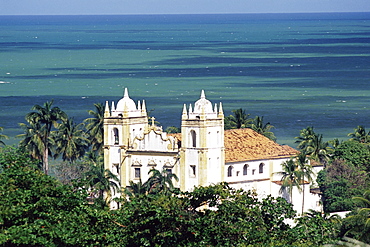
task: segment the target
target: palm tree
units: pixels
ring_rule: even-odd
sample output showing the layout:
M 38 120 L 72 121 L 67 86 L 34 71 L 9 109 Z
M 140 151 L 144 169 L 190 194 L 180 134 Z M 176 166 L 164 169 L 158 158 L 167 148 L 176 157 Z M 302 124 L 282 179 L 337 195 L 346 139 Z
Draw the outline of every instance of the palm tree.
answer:
M 59 107 L 52 107 L 53 101 L 49 102 L 45 102 L 43 106 L 35 105 L 30 109 L 34 111 L 27 114 L 25 118 L 30 125 L 27 127 L 21 123 L 21 127 L 27 132 L 23 135 L 18 136 L 28 138 L 34 134 L 38 135 L 38 138 L 34 138 L 34 142 L 26 142 L 28 141 L 21 142 L 25 145 L 23 147 L 32 155 L 36 154 L 34 153 L 42 154 L 42 165 L 44 173 L 47 174 L 48 172 L 48 160 L 51 141 L 50 136 L 53 126 L 57 128 L 58 121 L 67 119 L 66 113 L 62 111 Z M 32 128 L 35 133 L 30 133 Z M 37 151 L 34 149 L 39 149 Z
M 324 165 L 326 165 L 330 157 L 330 153 L 332 152 L 332 148 L 330 148 L 329 143 L 330 142 L 325 142 L 324 143 L 322 134 L 316 134 L 313 129 L 313 127 L 308 127 L 300 131 L 300 136 L 296 137 L 297 141 L 295 142 L 298 143 L 298 148 L 307 155 L 309 155 L 312 159 L 317 161 Z
M 86 128 L 88 132 L 89 136 L 90 137 L 88 137 L 92 146 L 92 150 L 96 152 L 101 153 L 102 152 L 102 148 L 104 144 L 104 105 L 100 103 L 96 103 L 95 105 L 94 103 L 95 109 L 95 111 L 91 110 L 87 112 L 94 117 L 88 118 L 84 120 L 84 123 L 86 123 Z
M 336 139 L 330 140 L 328 142 L 329 146 L 330 145 L 328 149 L 330 155 L 334 154 L 335 149 L 338 148 L 338 147 L 341 143 L 338 138 L 334 138 Z
M 129 187 L 125 188 L 125 194 L 129 196 L 130 197 L 136 197 L 142 195 L 147 194 L 148 190 L 148 188 L 147 183 L 142 183 L 141 179 L 136 183 L 132 181 L 129 181 Z
M 100 200 L 104 200 L 104 197 L 108 199 L 112 197 L 112 190 L 114 195 L 119 189 L 119 180 L 117 176 L 113 174 L 110 170 L 106 169 L 104 169 L 104 164 L 99 162 L 101 164 L 92 165 L 90 171 L 86 172 L 84 176 L 86 180 L 87 185 L 89 186 L 93 193 L 93 194 L 97 194 L 97 196 Z
M 30 123 L 29 125 L 22 123 L 19 124 L 22 129 L 23 129 L 24 133 L 16 136 L 23 139 L 20 141 L 19 145 L 20 149 L 28 153 L 31 157 L 40 161 L 41 167 L 42 169 L 43 167 L 42 163 L 43 159 L 43 150 L 45 150 L 45 144 L 43 140 L 43 135 L 44 137 L 45 130 L 44 130 L 46 127 L 38 122 L 34 123 Z M 50 139 L 48 143 L 49 143 L 53 142 Z
M 295 188 L 296 186 L 300 192 L 301 190 L 301 185 L 300 187 L 301 179 L 301 175 L 296 163 L 293 158 L 291 158 L 282 164 L 282 172 L 278 172 L 277 174 L 282 176 L 281 179 L 282 184 L 280 189 L 279 192 L 282 193 L 287 189 L 290 197 L 290 203 L 293 203 L 292 199 L 293 199 L 292 195 L 294 186 Z
M 328 162 L 330 157 L 329 156 L 331 152 L 331 149 L 328 142 L 324 142 L 323 139 L 322 134 L 317 134 L 312 137 L 312 139 L 310 145 L 305 149 L 306 154 L 310 156 L 310 158 L 311 158 L 319 162 L 325 166 L 326 166 Z
M 365 226 L 370 228 L 370 190 L 366 190 L 368 191 L 365 191 L 363 197 L 354 197 L 353 200 L 355 202 L 362 206 L 357 213 L 363 217 L 365 224 Z
M 170 192 L 174 189 L 174 185 L 173 184 L 172 179 L 175 179 L 177 181 L 179 181 L 178 177 L 169 170 L 167 169 L 163 169 L 162 172 L 159 171 L 155 169 L 151 169 L 149 172 L 151 175 L 147 182 L 146 182 L 149 194 L 150 193 L 157 193 L 162 192 L 166 193 Z
M 350 140 L 359 141 L 357 142 L 364 143 L 369 143 L 370 141 L 370 132 L 366 133 L 366 131 L 364 127 L 360 125 L 361 126 L 356 126 L 358 127 L 353 130 L 356 130 L 352 133 L 350 133 L 347 135 L 351 137 Z
M 295 136 L 296 142 L 298 144 L 297 148 L 303 151 L 307 149 L 307 147 L 311 145 L 312 139 L 316 134 L 313 129 L 313 127 L 310 127 L 310 126 L 306 128 L 301 130 L 300 132 L 300 136 L 296 137 Z
M 359 208 L 355 210 L 353 215 L 346 217 L 344 220 L 348 230 L 346 233 L 347 234 L 353 235 L 356 239 L 369 243 L 370 241 L 370 190 L 366 190 L 363 195 L 363 197 L 354 197 L 353 200 L 355 202 L 359 205 Z
M 1 134 L 2 130 L 3 132 L 3 127 L 0 127 L 0 141 L 0 145 L 5 145 L 5 144 L 1 139 L 8 139 L 8 136 L 7 136 L 3 134 Z
M 312 182 L 313 178 L 312 179 L 313 174 L 312 165 L 311 167 L 308 163 L 307 155 L 303 152 L 299 153 L 295 160 L 297 164 L 299 172 L 300 177 L 299 180 L 301 181 L 302 185 L 302 215 L 304 211 L 305 195 L 305 180 L 306 178 L 309 183 Z
M 251 122 L 251 119 L 249 119 L 250 114 L 246 114 L 245 110 L 244 110 L 241 108 L 233 110 L 232 109 L 232 113 L 235 115 L 230 115 L 225 118 L 225 129 L 235 129 L 244 128 L 248 127 L 250 122 Z
M 270 130 L 275 127 L 269 123 L 271 122 L 267 122 L 265 125 L 263 121 L 264 117 L 262 116 L 263 117 L 256 116 L 252 121 L 249 127 L 250 128 L 258 133 L 263 135 L 268 138 L 274 141 L 276 141 L 276 138 L 273 132 L 270 131 Z
M 74 120 L 70 118 L 59 124 L 59 130 L 55 134 L 55 141 L 56 145 L 55 158 L 59 157 L 59 155 L 63 155 L 62 156 L 63 161 L 67 161 L 72 162 L 79 158 L 83 156 L 89 144 L 89 140 L 87 139 L 86 134 L 83 129 L 84 125 L 83 122 L 77 125 L 72 121 Z

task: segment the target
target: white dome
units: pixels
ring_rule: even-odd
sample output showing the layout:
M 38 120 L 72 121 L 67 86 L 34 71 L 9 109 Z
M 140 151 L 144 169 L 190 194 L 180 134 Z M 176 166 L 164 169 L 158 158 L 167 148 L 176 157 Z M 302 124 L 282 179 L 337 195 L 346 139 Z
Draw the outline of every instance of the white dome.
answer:
M 124 111 L 126 109 L 125 106 L 127 107 L 127 111 L 135 111 L 137 110 L 135 102 L 129 97 L 127 88 L 125 88 L 124 97 L 118 101 L 116 109 L 116 111 Z
M 213 113 L 212 104 L 210 101 L 205 98 L 205 94 L 203 89 L 201 93 L 201 98 L 197 101 L 195 103 L 194 109 L 193 113 L 197 113 L 198 114 L 202 113 L 202 109 L 204 109 L 204 113 Z

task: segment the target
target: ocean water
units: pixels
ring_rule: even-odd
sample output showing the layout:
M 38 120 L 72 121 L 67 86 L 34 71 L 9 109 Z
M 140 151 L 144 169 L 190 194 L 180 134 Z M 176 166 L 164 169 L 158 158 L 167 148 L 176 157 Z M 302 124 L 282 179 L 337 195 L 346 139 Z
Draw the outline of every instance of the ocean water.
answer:
M 0 126 L 4 127 L 4 133 L 12 137 L 22 132 L 18 126 L 33 105 L 52 100 L 78 122 L 88 117 L 87 111 L 94 108 L 92 103 L 120 100 L 126 86 L 134 101 L 146 99 L 147 108 L 165 128 L 172 125 L 179 126 L 183 104 L 193 103 L 199 98 L 201 89 L 205 90 L 207 98 L 214 103 L 222 102 L 226 116 L 231 114 L 231 110 L 241 107 L 253 116 L 260 115 L 275 126 L 273 130 L 278 139 L 278 143 L 294 146 L 294 137 L 299 135 L 299 130 L 311 125 L 328 140 L 336 137 L 344 141 L 358 124 L 370 128 L 370 13 L 322 13 L 318 14 L 259 14 L 213 15 L 79 16 L 0 16 Z M 7 142 L 11 144 L 18 141 L 13 138 Z

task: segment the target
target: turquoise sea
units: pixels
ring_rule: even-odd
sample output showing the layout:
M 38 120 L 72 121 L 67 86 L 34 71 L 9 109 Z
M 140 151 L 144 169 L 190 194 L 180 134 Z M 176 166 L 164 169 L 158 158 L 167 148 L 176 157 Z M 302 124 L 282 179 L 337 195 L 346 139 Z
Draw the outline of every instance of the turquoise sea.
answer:
M 192 103 L 198 99 L 202 88 L 213 103 L 223 102 L 225 114 L 231 114 L 231 110 L 242 107 L 253 116 L 260 115 L 275 126 L 274 132 L 279 142 L 295 146 L 294 137 L 299 135 L 299 130 L 311 125 L 327 139 L 347 139 L 347 135 L 359 124 L 370 129 L 370 13 L 321 13 L 317 14 L 265 14 L 187 15 L 75 16 L 0 16 L 0 126 L 4 127 L 4 133 L 12 137 L 21 132 L 17 124 L 24 121 L 24 116 L 34 104 L 40 104 L 53 99 L 55 105 L 64 110 L 78 122 L 88 117 L 87 111 L 94 108 L 93 103 L 118 100 L 123 96 L 123 87 L 128 87 L 130 95 L 135 101 L 145 99 L 148 110 L 153 110 L 152 114 L 165 127 L 173 125 L 179 126 L 183 104 Z M 14 138 L 7 143 L 15 143 Z

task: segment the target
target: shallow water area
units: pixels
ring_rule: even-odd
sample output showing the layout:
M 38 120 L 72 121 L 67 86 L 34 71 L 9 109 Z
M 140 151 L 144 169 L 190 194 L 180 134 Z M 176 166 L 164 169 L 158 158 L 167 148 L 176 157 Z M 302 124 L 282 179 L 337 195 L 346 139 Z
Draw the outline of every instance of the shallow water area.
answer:
M 201 89 L 205 90 L 207 98 L 216 103 L 222 102 L 226 116 L 231 114 L 231 110 L 242 107 L 252 116 L 260 115 L 276 127 L 274 131 L 279 143 L 285 143 L 295 147 L 294 139 L 304 127 L 312 126 L 327 139 L 347 139 L 347 135 L 359 124 L 370 128 L 369 92 L 370 64 L 370 13 L 323 13 L 319 14 L 256 14 L 234 15 L 169 15 L 147 16 L 0 16 L 0 126 L 4 127 L 4 134 L 14 136 L 20 133 L 18 122 L 24 122 L 24 116 L 34 104 L 40 104 L 53 99 L 55 104 L 79 121 L 89 117 L 87 111 L 93 108 L 93 102 L 118 101 L 123 94 L 123 88 L 128 87 L 131 98 L 136 101 L 145 99 L 148 111 L 153 109 L 152 115 L 165 127 L 173 125 L 179 126 L 183 104 L 194 103 L 199 97 Z

